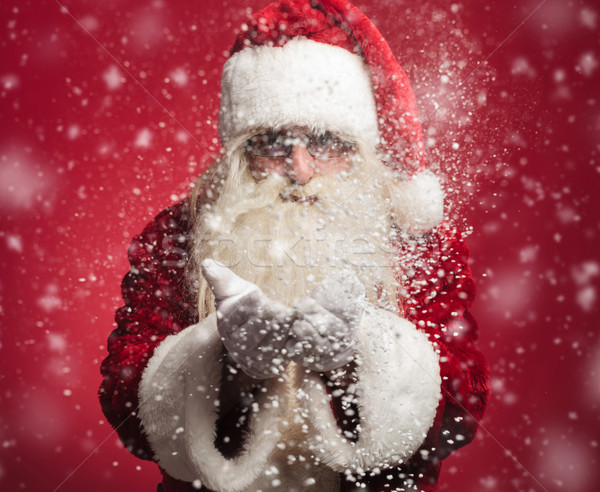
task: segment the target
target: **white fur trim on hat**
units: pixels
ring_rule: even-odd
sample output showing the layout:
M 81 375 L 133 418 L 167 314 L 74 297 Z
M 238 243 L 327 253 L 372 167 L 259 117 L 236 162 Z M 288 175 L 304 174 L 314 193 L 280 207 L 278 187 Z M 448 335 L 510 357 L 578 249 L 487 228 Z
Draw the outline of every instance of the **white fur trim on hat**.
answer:
M 156 349 L 143 374 L 139 389 L 140 406 L 139 415 L 150 444 L 161 467 L 175 478 L 189 482 L 196 480 L 213 490 L 233 492 L 247 489 L 263 472 L 270 454 L 280 438 L 278 425 L 286 410 L 285 383 L 279 378 L 272 378 L 265 381 L 255 400 L 257 411 L 252 413 L 248 431 L 241 454 L 232 459 L 226 459 L 214 445 L 218 407 L 219 388 L 221 379 L 223 346 L 216 326 L 216 318 L 214 313 L 199 323 L 165 339 Z
M 329 404 L 329 396 L 320 377 L 315 373 L 302 373 L 298 375 L 298 401 L 308 416 L 310 424 L 307 438 L 310 448 L 317 458 L 337 472 L 383 469 L 396 466 L 412 456 L 424 441 L 429 430 L 433 423 L 441 396 L 441 380 L 438 355 L 424 333 L 419 331 L 412 323 L 384 310 L 369 306 L 365 311 L 356 338 L 357 386 L 355 394 L 358 401 L 360 423 L 358 442 L 352 442 L 346 439 L 337 425 Z
M 369 73 L 361 57 L 342 48 L 301 38 L 294 38 L 281 47 L 260 46 L 247 48 L 233 55 L 225 64 L 221 87 L 221 102 L 219 118 L 219 131 L 223 145 L 233 138 L 258 129 L 303 126 L 313 129 L 322 129 L 358 137 L 374 142 L 378 140 L 377 114 Z
M 420 236 L 430 231 L 442 222 L 444 211 L 444 194 L 439 179 L 431 171 L 422 171 L 404 181 L 395 181 L 391 183 L 390 188 L 391 207 L 394 222 L 399 229 L 413 236 Z

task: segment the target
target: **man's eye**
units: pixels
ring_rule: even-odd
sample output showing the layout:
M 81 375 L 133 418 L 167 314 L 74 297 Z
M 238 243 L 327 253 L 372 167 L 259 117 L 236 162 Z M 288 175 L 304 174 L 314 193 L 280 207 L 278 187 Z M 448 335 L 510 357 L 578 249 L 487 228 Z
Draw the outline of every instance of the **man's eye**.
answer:
M 285 142 L 281 135 L 275 134 L 262 134 L 252 137 L 249 141 L 249 149 L 254 155 L 266 157 L 281 157 L 287 155 L 288 151 Z
M 323 157 L 336 157 L 344 154 L 349 149 L 346 143 L 336 136 L 329 132 L 324 132 L 326 133 L 316 135 L 312 140 L 310 151 L 313 155 Z
M 329 147 L 333 145 L 336 145 L 336 142 L 339 142 L 339 139 L 329 132 L 326 132 L 322 134 L 318 134 L 316 137 L 316 144 L 325 147 Z
M 289 143 L 289 138 L 281 135 L 271 135 L 269 139 L 268 143 L 266 147 L 267 155 L 271 157 L 280 157 L 287 156 L 289 153 L 290 144 Z
M 264 149 L 264 156 L 271 157 L 286 157 L 289 153 L 289 147 L 284 145 L 275 143 L 269 146 Z

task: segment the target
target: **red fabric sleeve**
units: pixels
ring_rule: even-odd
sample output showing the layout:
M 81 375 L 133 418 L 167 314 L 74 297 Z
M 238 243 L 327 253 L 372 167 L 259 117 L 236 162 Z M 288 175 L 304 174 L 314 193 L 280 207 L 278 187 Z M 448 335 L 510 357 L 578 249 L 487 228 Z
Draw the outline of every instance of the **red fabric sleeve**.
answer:
M 190 224 L 188 204 L 184 201 L 164 211 L 148 224 L 142 233 L 133 239 L 128 252 L 131 268 L 122 281 L 122 296 L 125 304 L 115 313 L 117 327 L 109 336 L 107 346 L 109 354 L 103 362 L 101 368 L 103 380 L 99 390 L 99 397 L 103 412 L 129 451 L 142 459 L 152 459 L 153 454 L 141 429 L 136 410 L 139 404 L 137 393 L 142 374 L 157 345 L 167 336 L 176 333 L 197 322 L 195 304 L 187 299 L 184 284 L 184 271 L 188 258 L 188 235 Z
M 417 266 L 409 283 L 405 308 L 406 317 L 429 335 L 430 339 L 440 351 L 440 367 L 442 379 L 442 397 L 435 423 L 437 428 L 430 435 L 427 443 L 437 459 L 443 459 L 453 451 L 471 442 L 475 434 L 477 423 L 482 417 L 486 406 L 489 387 L 489 367 L 476 345 L 478 337 L 478 325 L 469 310 L 475 295 L 475 285 L 469 264 L 469 250 L 461 236 L 448 228 L 442 228 L 438 234 L 430 236 L 419 248 L 427 252 L 419 258 Z
M 475 296 L 475 284 L 469 264 L 469 250 L 465 241 L 459 233 L 447 226 L 442 226 L 437 233 L 423 239 L 413 247 L 413 251 L 404 250 L 408 257 L 416 259 L 413 271 L 408 273 L 407 295 L 404 308 L 406 317 L 427 334 L 439 351 L 442 382 L 442 396 L 434 423 L 426 440 L 409 464 L 417 473 L 424 469 L 437 470 L 435 477 L 425 475 L 420 482 L 423 490 L 434 490 L 441 461 L 455 450 L 471 442 L 475 435 L 478 422 L 482 417 L 486 406 L 489 387 L 489 366 L 477 347 L 478 325 L 469 311 Z

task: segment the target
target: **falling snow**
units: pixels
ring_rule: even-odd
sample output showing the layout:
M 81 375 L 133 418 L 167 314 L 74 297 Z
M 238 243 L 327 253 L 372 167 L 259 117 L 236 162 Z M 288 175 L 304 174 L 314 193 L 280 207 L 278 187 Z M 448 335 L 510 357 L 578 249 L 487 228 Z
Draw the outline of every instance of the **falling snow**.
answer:
M 105 82 L 107 90 L 114 91 L 120 88 L 124 84 L 126 80 L 123 76 L 120 69 L 115 65 L 111 65 L 103 74 L 103 78 Z
M 580 56 L 578 62 L 576 69 L 582 73 L 585 77 L 591 77 L 596 70 L 598 66 L 598 61 L 595 53 L 591 51 L 587 51 Z
M 8 91 L 9 90 L 13 90 L 19 87 L 19 77 L 14 74 L 5 74 L 0 76 L 0 83 L 3 89 Z
M 517 57 L 513 62 L 511 72 L 514 75 L 520 75 L 532 78 L 536 76 L 536 71 L 533 67 L 528 59 L 524 57 Z
M 579 18 L 581 25 L 591 30 L 595 30 L 597 26 L 597 19 L 598 15 L 596 11 L 590 8 L 586 7 L 581 10 L 579 14 Z
M 46 287 L 44 295 L 38 298 L 37 303 L 45 312 L 50 312 L 59 308 L 63 305 L 61 298 L 58 295 L 58 286 L 54 284 L 50 284 Z
M 170 77 L 173 82 L 176 86 L 182 87 L 187 85 L 189 78 L 186 69 L 180 67 L 170 72 Z
M 6 209 L 29 209 L 42 198 L 45 190 L 52 185 L 52 177 L 44 174 L 40 167 L 33 162 L 30 155 L 16 151 L 0 152 L 0 206 Z
M 146 148 L 150 147 L 152 138 L 152 132 L 146 128 L 142 128 L 136 135 L 134 145 L 140 148 Z
M 48 333 L 47 338 L 49 349 L 54 352 L 63 353 L 67 347 L 67 343 L 65 338 L 63 335 L 55 333 Z
M 6 239 L 7 248 L 10 250 L 20 253 L 23 251 L 23 246 L 22 237 L 18 235 L 8 235 L 7 234 Z
M 133 457 L 112 431 L 97 402 L 100 366 L 112 341 L 106 339 L 114 326 L 114 312 L 121 304 L 119 281 L 129 268 L 126 247 L 154 215 L 188 195 L 196 178 L 219 154 L 217 110 L 220 76 L 238 26 L 248 22 L 246 11 L 264 7 L 269 1 L 196 2 L 152 0 L 147 2 L 72 2 L 64 12 L 55 2 L 2 2 L 0 78 L 0 236 L 2 279 L 0 286 L 0 351 L 3 363 L 0 393 L 0 481 L 6 490 L 155 490 L 160 477 L 156 464 Z M 443 177 L 449 222 L 469 234 L 473 274 L 479 287 L 472 312 L 480 327 L 479 345 L 491 364 L 491 392 L 487 413 L 475 440 L 442 467 L 440 490 L 538 491 L 593 492 L 600 480 L 597 428 L 600 405 L 600 345 L 598 318 L 600 280 L 599 237 L 600 128 L 598 6 L 590 0 L 579 2 L 410 2 L 366 0 L 358 3 L 373 18 L 407 73 L 417 97 L 427 153 L 434 170 Z M 275 241 L 269 246 L 285 259 L 285 244 Z M 280 477 L 270 469 L 270 486 L 277 487 Z M 448 334 L 460 336 L 460 326 L 449 326 Z M 308 491 L 316 482 L 310 477 L 302 484 Z M 203 483 L 198 478 L 191 485 L 200 491 Z M 304 458 L 290 453 L 288 460 L 297 462 Z
M 578 265 L 573 266 L 571 270 L 571 274 L 574 281 L 577 286 L 576 299 L 577 303 L 584 312 L 591 312 L 596 305 L 597 294 L 596 287 L 592 284 L 593 278 L 600 276 L 600 265 L 594 261 L 588 261 Z

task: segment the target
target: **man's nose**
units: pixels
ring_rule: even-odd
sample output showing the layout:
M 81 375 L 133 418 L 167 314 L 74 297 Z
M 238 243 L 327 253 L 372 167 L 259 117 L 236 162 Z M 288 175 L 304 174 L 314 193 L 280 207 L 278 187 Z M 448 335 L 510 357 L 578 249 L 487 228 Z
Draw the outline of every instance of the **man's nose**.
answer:
M 306 184 L 314 176 L 315 170 L 315 159 L 307 150 L 305 145 L 298 144 L 293 146 L 291 153 L 287 159 L 286 172 L 287 177 L 294 183 L 302 185 Z

